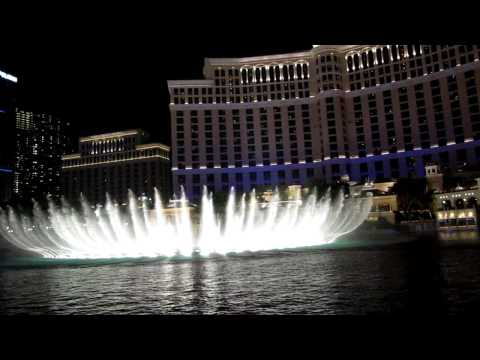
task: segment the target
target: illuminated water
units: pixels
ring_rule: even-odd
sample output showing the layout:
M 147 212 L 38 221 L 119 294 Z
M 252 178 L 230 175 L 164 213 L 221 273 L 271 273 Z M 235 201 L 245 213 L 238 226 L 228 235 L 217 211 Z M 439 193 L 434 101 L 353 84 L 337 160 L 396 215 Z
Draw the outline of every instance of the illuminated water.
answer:
M 148 260 L 89 260 L 85 261 L 47 259 L 12 261 L 9 267 L 0 266 L 0 314 L 322 314 L 414 314 L 423 317 L 430 314 L 478 314 L 480 310 L 480 243 L 477 238 L 468 240 L 461 246 L 456 246 L 457 239 L 449 239 L 447 246 L 438 245 L 436 241 L 407 241 L 402 234 L 395 239 L 391 235 L 382 240 L 369 240 L 368 236 L 347 242 L 340 239 L 327 249 L 281 252 L 264 255 L 255 254 L 247 257 L 225 257 L 192 261 Z
M 329 193 L 319 199 L 314 193 L 302 200 L 288 202 L 285 206 L 280 206 L 280 194 L 276 191 L 269 207 L 261 209 L 254 194 L 242 196 L 237 202 L 233 189 L 229 197 L 224 216 L 219 218 L 214 208 L 212 196 L 205 192 L 202 200 L 199 226 L 194 226 L 185 195 L 180 199 L 180 208 L 171 216 L 166 215 L 158 191 L 155 191 L 154 209 L 149 209 L 145 202 L 139 202 L 130 191 L 127 212 L 108 198 L 105 207 L 92 207 L 82 198 L 80 211 L 75 210 L 62 199 L 62 206 L 56 206 L 50 201 L 48 211 L 43 211 L 36 202 L 31 217 L 10 208 L 6 211 L 0 210 L 0 234 L 12 244 L 21 249 L 38 254 L 45 258 L 66 259 L 96 259 L 189 256 L 196 253 L 206 256 L 214 254 L 224 255 L 231 253 L 254 252 L 278 249 L 287 249 L 329 244 L 341 236 L 351 232 L 364 222 L 371 207 L 371 199 L 347 199 L 341 194 L 332 198 Z

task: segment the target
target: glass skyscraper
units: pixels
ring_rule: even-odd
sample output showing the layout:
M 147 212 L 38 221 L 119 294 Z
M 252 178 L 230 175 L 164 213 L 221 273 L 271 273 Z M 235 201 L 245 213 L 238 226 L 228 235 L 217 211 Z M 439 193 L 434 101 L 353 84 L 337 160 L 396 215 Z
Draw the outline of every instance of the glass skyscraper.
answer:
M 67 144 L 66 129 L 69 124 L 54 115 L 41 112 L 26 111 L 18 109 L 16 111 L 16 155 L 14 171 L 14 181 L 13 192 L 17 197 L 27 199 L 32 198 L 41 198 L 47 195 L 55 197 L 60 196 L 61 192 L 60 176 L 61 174 L 62 155 L 65 153 Z
M 7 201 L 10 197 L 12 190 L 13 183 L 12 178 L 12 170 L 14 165 L 15 153 L 15 138 L 13 135 L 15 132 L 15 108 L 17 92 L 17 83 L 18 79 L 14 76 L 0 69 L 0 121 L 2 132 L 5 134 L 12 134 L 12 136 L 5 136 L 0 143 L 0 202 Z

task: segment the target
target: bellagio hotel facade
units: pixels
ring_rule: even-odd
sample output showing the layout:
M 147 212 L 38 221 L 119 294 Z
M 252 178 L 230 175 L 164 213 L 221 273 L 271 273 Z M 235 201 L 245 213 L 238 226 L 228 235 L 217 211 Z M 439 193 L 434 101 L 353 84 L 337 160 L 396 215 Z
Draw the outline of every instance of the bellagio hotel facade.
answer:
M 239 191 L 248 191 L 258 186 L 305 184 L 315 178 L 331 183 L 347 175 L 353 181 L 396 179 L 412 175 L 425 176 L 424 165 L 431 162 L 453 169 L 480 161 L 480 45 L 315 45 L 310 51 L 258 57 L 227 59 L 205 59 L 204 80 L 169 81 L 172 134 L 172 161 L 173 185 L 176 192 L 183 185 L 189 198 L 199 198 L 204 184 L 212 191 L 227 191 L 233 186 Z

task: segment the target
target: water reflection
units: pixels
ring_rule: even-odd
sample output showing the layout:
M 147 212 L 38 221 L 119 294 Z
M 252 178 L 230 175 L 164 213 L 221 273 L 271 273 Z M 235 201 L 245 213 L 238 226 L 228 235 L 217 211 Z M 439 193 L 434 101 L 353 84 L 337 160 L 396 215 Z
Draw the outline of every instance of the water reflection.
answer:
M 292 253 L 244 258 L 216 259 L 186 262 L 169 262 L 161 261 L 145 264 L 133 263 L 91 267 L 67 267 L 15 270 L 0 269 L 0 312 L 4 314 L 24 313 L 29 314 L 357 314 L 390 313 L 434 314 L 455 313 L 476 308 L 480 294 L 480 247 L 445 247 L 429 238 L 390 249 L 365 249 Z
M 443 231 L 438 233 L 438 239 L 444 242 L 460 242 L 464 244 L 476 244 L 480 243 L 480 237 L 478 231 L 454 231 L 446 232 L 448 231 Z
M 208 307 L 208 295 L 205 290 L 209 284 L 207 284 L 208 278 L 205 269 L 205 261 L 193 261 L 190 265 L 191 287 L 190 292 L 192 296 L 191 303 L 192 308 L 195 309 L 195 313 L 203 314 Z
M 439 242 L 430 237 L 425 237 L 416 242 L 409 244 L 405 259 L 407 266 L 407 272 L 406 276 L 407 280 L 408 296 L 408 312 L 425 315 L 431 314 L 435 315 L 444 314 L 448 311 L 443 290 L 447 282 L 442 266 L 443 256 Z
M 210 268 L 211 272 L 210 276 L 214 279 L 211 285 L 212 285 L 213 291 L 212 295 L 214 300 L 213 301 L 215 305 L 215 312 L 220 314 L 227 313 L 231 309 L 231 305 L 229 301 L 230 287 L 229 280 L 231 280 L 228 275 L 229 269 L 231 272 L 232 264 L 227 260 L 222 261 L 213 261 Z

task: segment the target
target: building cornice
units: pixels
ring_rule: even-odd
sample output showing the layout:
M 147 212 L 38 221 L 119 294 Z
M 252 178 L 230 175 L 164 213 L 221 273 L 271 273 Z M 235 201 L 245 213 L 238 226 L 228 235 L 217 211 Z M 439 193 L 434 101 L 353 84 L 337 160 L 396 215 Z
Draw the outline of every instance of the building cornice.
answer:
M 226 66 L 234 66 L 249 65 L 253 65 L 265 62 L 266 63 L 286 61 L 296 61 L 301 60 L 307 58 L 311 56 L 311 51 L 301 52 L 284 54 L 261 56 L 255 57 L 233 58 L 205 58 L 205 67 Z
M 307 51 L 291 53 L 271 55 L 253 57 L 233 58 L 205 58 L 205 67 L 228 66 L 255 65 L 262 63 L 287 62 L 302 60 L 307 59 L 319 53 L 328 52 L 346 52 L 364 49 L 374 47 L 380 45 L 313 45 L 312 49 Z
M 347 52 L 362 49 L 366 47 L 371 47 L 376 45 L 313 45 L 313 49 L 311 51 L 314 53 L 333 52 Z
M 136 146 L 136 150 L 140 150 L 157 149 L 161 149 L 166 151 L 170 151 L 170 147 L 166 145 L 159 143 L 151 143 L 149 144 L 144 144 L 138 145 Z
M 82 156 L 78 153 L 73 153 L 75 154 L 70 154 L 62 156 L 62 161 L 65 160 L 71 160 L 80 159 L 81 157 Z
M 134 157 L 130 158 L 113 160 L 109 160 L 90 163 L 85 163 L 74 165 L 67 165 L 69 166 L 64 165 L 62 166 L 62 170 L 75 168 L 98 167 L 96 166 L 114 164 L 129 162 L 134 162 L 139 160 L 160 159 L 168 161 L 170 161 L 170 159 L 171 158 L 160 155 L 154 155 L 150 156 Z
M 104 140 L 126 136 L 137 135 L 142 133 L 142 130 L 138 129 L 133 129 L 135 130 L 129 130 L 117 132 L 94 135 L 80 138 L 80 142 L 84 142 L 95 141 Z
M 169 88 L 178 87 L 207 87 L 214 86 L 214 81 L 212 80 L 168 80 L 167 83 Z
M 140 151 L 154 149 L 160 149 L 165 151 L 170 152 L 170 147 L 166 145 L 159 143 L 147 143 L 149 144 L 144 144 L 136 145 L 135 149 L 133 150 L 120 151 L 116 152 L 107 153 L 92 155 L 93 156 L 89 155 L 85 156 L 88 158 L 91 158 L 119 153 L 127 153 L 131 151 Z M 74 160 L 78 160 L 83 158 L 80 153 L 75 153 L 73 154 L 69 154 L 62 156 L 62 161 Z M 134 159 L 136 158 L 131 158 Z

